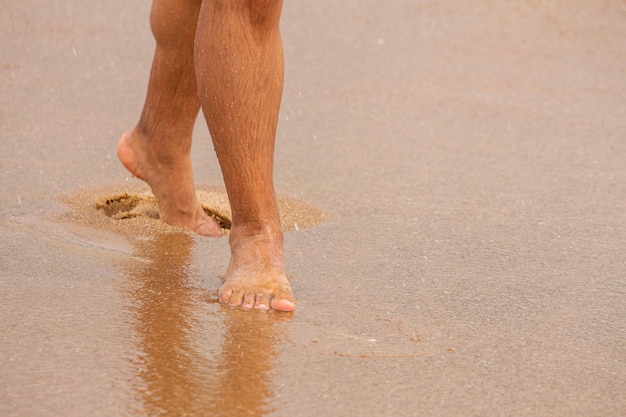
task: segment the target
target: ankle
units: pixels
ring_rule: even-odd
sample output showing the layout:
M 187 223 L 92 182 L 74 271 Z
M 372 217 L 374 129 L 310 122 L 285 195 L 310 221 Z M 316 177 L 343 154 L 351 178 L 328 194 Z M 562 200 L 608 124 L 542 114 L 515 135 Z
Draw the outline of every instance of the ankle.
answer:
M 245 242 L 252 241 L 260 243 L 265 243 L 282 248 L 283 244 L 283 234 L 280 225 L 263 223 L 264 222 L 253 222 L 234 225 L 231 227 L 229 240 L 232 248 L 234 248 Z
M 174 138 L 166 132 L 162 132 L 157 136 L 149 129 L 144 126 L 139 125 L 131 131 L 131 139 L 144 154 L 148 161 L 156 166 L 165 166 L 174 167 L 178 165 L 182 168 L 186 166 L 189 162 L 191 147 L 182 146 L 184 142 L 181 136 Z M 170 144 L 177 141 L 177 147 L 174 150 Z M 189 138 L 186 142 L 191 143 Z

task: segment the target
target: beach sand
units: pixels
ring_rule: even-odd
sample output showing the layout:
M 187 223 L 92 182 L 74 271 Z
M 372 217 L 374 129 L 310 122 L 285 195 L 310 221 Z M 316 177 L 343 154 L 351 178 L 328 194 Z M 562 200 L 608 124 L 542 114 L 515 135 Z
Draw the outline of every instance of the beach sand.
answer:
M 288 273 L 299 305 L 295 314 L 248 312 L 221 306 L 215 298 L 229 259 L 228 238 L 206 239 L 160 223 L 148 189 L 125 171 L 115 156 L 118 137 L 137 121 L 143 102 L 154 44 L 148 24 L 149 2 L 8 1 L 0 15 L 0 200 L 0 415 L 8 417 L 97 416 L 622 416 L 626 414 L 626 42 L 626 10 L 621 0 L 492 2 L 488 1 L 286 1 L 282 22 L 286 59 L 286 78 L 277 139 L 275 182 L 281 199 Z M 200 117 L 194 132 L 193 163 L 203 205 L 227 224 L 229 214 L 222 179 L 205 124 Z

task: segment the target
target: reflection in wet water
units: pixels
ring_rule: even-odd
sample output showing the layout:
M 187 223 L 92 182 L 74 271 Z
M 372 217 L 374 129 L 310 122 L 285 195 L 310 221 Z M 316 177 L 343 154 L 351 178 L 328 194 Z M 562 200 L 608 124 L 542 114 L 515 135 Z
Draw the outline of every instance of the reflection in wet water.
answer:
M 128 365 L 134 378 L 132 384 L 134 388 L 133 403 L 128 405 L 129 414 L 135 416 L 180 416 L 231 415 L 262 416 L 272 411 L 271 402 L 273 396 L 272 369 L 277 357 L 276 346 L 283 336 L 284 326 L 279 322 L 290 318 L 283 315 L 241 311 L 210 304 L 205 290 L 190 285 L 190 275 L 193 237 L 184 233 L 157 234 L 152 240 L 137 241 L 134 254 L 145 261 L 127 260 L 123 266 L 124 279 L 121 286 L 126 307 L 127 322 L 134 334 L 134 344 Z M 221 346 L 215 343 L 217 337 L 222 340 Z M 207 313 L 213 306 L 215 314 Z

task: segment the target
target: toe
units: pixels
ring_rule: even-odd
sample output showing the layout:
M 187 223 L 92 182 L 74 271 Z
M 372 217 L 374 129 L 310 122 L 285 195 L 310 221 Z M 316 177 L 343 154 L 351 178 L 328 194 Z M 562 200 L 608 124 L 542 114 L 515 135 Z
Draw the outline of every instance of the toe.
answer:
M 232 290 L 228 290 L 220 289 L 218 296 L 221 303 L 225 304 L 229 304 L 232 294 Z
M 241 290 L 234 290 L 231 295 L 230 300 L 228 304 L 232 306 L 241 306 L 243 302 L 245 294 L 245 292 Z
M 272 299 L 270 305 L 273 310 L 289 312 L 295 311 L 296 306 L 295 305 L 295 300 L 290 293 L 284 293 L 282 294 L 278 294 Z
M 255 293 L 253 292 L 247 292 L 244 297 L 241 306 L 244 308 L 252 309 L 255 305 Z
M 269 310 L 270 308 L 270 297 L 268 293 L 264 292 L 260 292 L 256 294 L 256 302 L 254 306 L 255 309 L 260 310 Z
M 195 230 L 195 233 L 202 236 L 211 237 L 222 237 L 222 230 L 220 226 L 214 220 L 209 218 L 205 221 L 199 222 Z
M 290 312 L 295 311 L 295 304 L 293 301 L 286 299 L 281 299 L 275 298 L 274 300 L 273 298 L 271 305 L 272 309 L 279 311 Z

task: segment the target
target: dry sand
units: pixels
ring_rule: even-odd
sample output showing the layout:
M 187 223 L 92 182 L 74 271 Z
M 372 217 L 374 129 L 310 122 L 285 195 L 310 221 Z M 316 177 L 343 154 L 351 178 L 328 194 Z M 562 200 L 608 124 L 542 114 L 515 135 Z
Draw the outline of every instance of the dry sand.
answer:
M 6 0 L 0 14 L 0 240 L 0 413 L 3 417 L 154 416 L 626 416 L 626 42 L 626 9 L 621 0 L 435 1 L 402 0 L 286 1 L 282 24 L 287 69 L 276 156 L 276 183 L 292 228 L 285 235 L 287 266 L 298 301 L 296 314 L 244 312 L 223 307 L 215 299 L 229 256 L 226 239 L 205 239 L 161 225 L 140 181 L 130 179 L 114 155 L 118 135 L 134 123 L 142 107 L 153 46 L 148 24 L 149 2 Z M 227 218 L 221 177 L 205 125 L 200 119 L 194 132 L 193 165 L 208 208 Z M 96 203 L 124 194 L 138 194 L 130 219 L 117 220 L 96 209 Z

